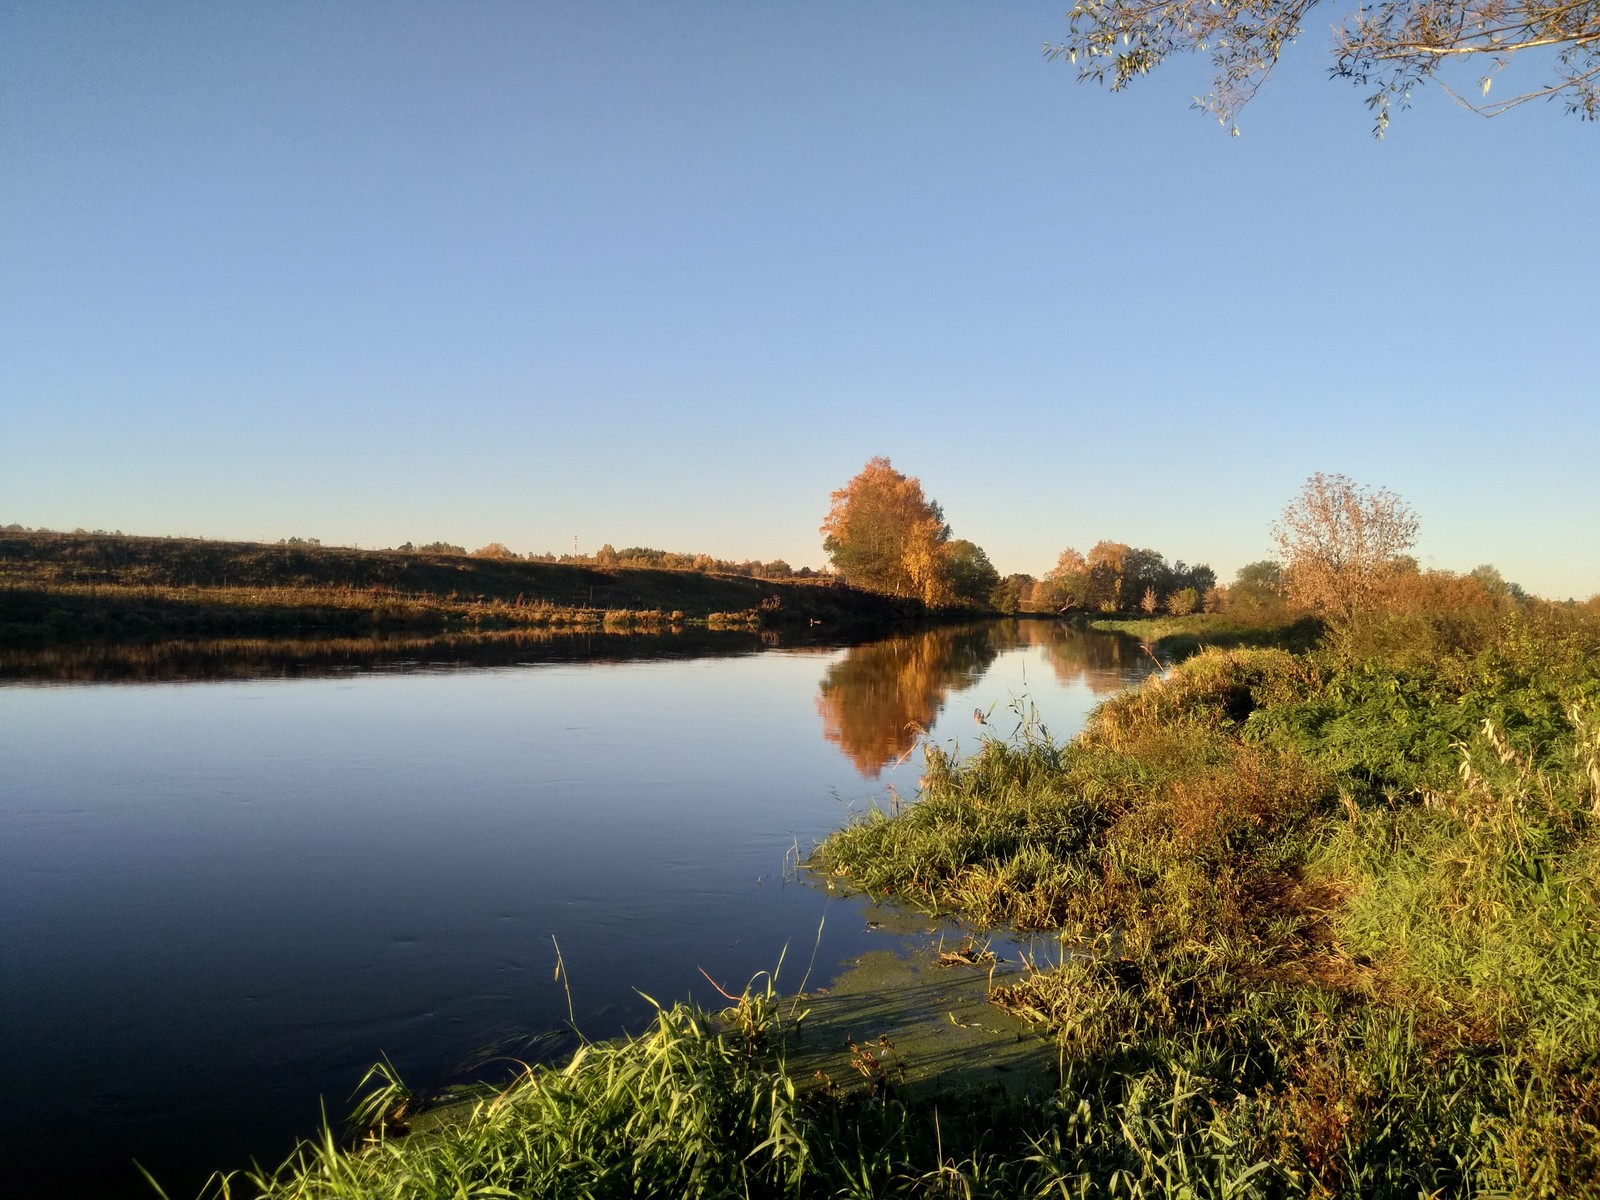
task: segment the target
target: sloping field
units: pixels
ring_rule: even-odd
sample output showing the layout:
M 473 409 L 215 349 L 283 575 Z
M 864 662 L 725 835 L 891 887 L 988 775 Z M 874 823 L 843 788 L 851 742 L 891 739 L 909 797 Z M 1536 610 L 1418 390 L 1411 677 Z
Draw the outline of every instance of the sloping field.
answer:
M 512 628 L 523 625 L 732 621 L 765 625 L 871 623 L 917 614 L 921 607 L 820 581 L 783 581 L 675 570 L 595 567 L 431 554 L 106 535 L 0 531 L 0 641 L 49 641 L 91 637 L 140 637 L 163 633 L 353 631 L 363 626 Z

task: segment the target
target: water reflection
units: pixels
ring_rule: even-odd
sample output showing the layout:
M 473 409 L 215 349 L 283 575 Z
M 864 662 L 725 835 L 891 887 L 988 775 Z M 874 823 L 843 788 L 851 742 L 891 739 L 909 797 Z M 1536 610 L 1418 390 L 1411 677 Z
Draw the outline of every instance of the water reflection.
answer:
M 970 710 L 1026 694 L 1058 734 L 1071 735 L 1096 699 L 1152 669 L 1135 643 L 1042 620 L 935 628 L 814 656 L 787 631 L 777 654 L 759 634 L 496 633 L 422 638 L 204 641 L 0 651 L 0 696 L 0 1058 L 0 1152 L 7 1199 L 84 1194 L 115 1200 L 151 1194 L 130 1163 L 150 1167 L 172 1195 L 196 1192 L 212 1168 L 280 1155 L 328 1109 L 339 1110 L 366 1066 L 383 1054 L 424 1091 L 475 1073 L 487 1055 L 540 1059 L 566 1049 L 570 1002 L 585 1037 L 604 1037 L 650 1020 L 645 995 L 718 1004 L 698 968 L 734 987 L 804 946 L 816 981 L 883 942 L 860 899 L 821 892 L 788 872 L 794 857 L 839 826 L 851 804 L 895 777 L 883 768 L 914 746 L 918 726 L 939 744 L 971 735 Z M 569 975 L 555 979 L 553 945 L 560 944 Z M 166 680 L 216 680 L 204 688 L 167 685 Z
M 748 630 L 635 633 L 597 630 L 543 629 L 422 636 L 386 636 L 305 639 L 281 638 L 178 639 L 147 643 L 89 643 L 44 647 L 0 647 L 0 679 L 64 683 L 117 682 L 131 683 L 276 678 L 318 678 L 358 671 L 401 671 L 461 667 L 489 667 L 536 663 L 574 663 L 701 658 L 755 653 L 772 647 L 772 635 Z
M 1000 652 L 991 633 L 1001 624 L 933 629 L 856 647 L 828 669 L 820 683 L 817 707 L 823 719 L 824 736 L 839 746 L 864 776 L 875 779 L 885 765 L 909 751 L 938 714 L 949 691 L 978 681 Z
M 826 739 L 840 747 L 866 779 L 876 779 L 885 767 L 909 753 L 935 721 L 950 694 L 978 683 L 1002 652 L 1038 647 L 1062 687 L 1083 687 L 1096 696 L 1109 695 L 1150 669 L 1136 642 L 1103 634 L 1086 633 L 1056 621 L 1012 620 L 927 630 L 852 648 L 822 677 L 816 702 Z
M 1126 674 L 1131 671 L 1142 675 L 1154 669 L 1154 663 L 1146 655 L 1139 642 L 1126 638 L 1085 633 L 1055 622 L 1024 621 L 1014 622 L 1017 646 L 1040 646 L 1057 680 L 1063 687 L 1084 686 L 1095 696 L 1108 696 L 1126 686 Z

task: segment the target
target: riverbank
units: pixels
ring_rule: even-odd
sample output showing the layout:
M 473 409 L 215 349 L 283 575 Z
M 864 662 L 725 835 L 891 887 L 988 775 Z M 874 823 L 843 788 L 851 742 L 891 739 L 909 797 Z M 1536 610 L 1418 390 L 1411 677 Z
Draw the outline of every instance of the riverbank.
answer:
M 817 866 L 860 887 L 984 921 L 1060 930 L 1090 952 L 995 993 L 995 1000 L 1053 1030 L 1074 1083 L 1111 1107 L 1144 1093 L 1174 1098 L 1150 1158 L 1127 1160 L 1147 1186 L 1274 1195 L 1597 1195 L 1600 1177 L 1600 625 L 1591 611 L 1554 605 L 1504 606 L 1493 612 L 1376 617 L 1353 623 L 1311 650 L 1210 650 L 1102 706 L 1077 742 L 991 743 L 960 764 L 934 754 L 919 802 L 846 829 L 819 848 Z M 1075 1163 L 1072 1186 L 1096 1182 Z
M 481 1186 L 539 1195 L 969 1195 L 1076 1194 L 1594 1196 L 1600 1179 L 1600 623 L 1585 611 L 1540 605 L 1508 608 L 1466 625 L 1453 614 L 1375 620 L 1310 650 L 1212 649 L 1100 707 L 1083 737 L 1062 746 L 1030 731 L 957 762 L 932 749 L 921 796 L 829 837 L 812 861 L 834 883 L 984 923 L 1054 930 L 1084 952 L 991 987 L 991 1000 L 1050 1034 L 1060 1075 L 1051 1090 L 928 1094 L 898 1087 L 873 1046 L 853 1046 L 854 1083 L 799 1075 L 784 1022 L 793 1002 L 751 993 L 720 1019 L 673 1008 L 642 1038 L 587 1050 L 563 1070 L 536 1071 L 446 1133 L 378 1138 L 354 1156 L 325 1145 L 262 1186 L 270 1196 L 389 1196 L 400 1178 L 427 1178 L 417 1195 Z
M 1312 617 L 1291 618 L 1287 613 L 1247 620 L 1230 613 L 1197 613 L 1179 617 L 1142 617 L 1082 618 L 1085 628 L 1131 636 L 1153 647 L 1169 660 L 1183 659 L 1205 648 L 1274 647 L 1304 652 L 1316 646 L 1324 631 L 1323 623 Z
M 166 637 L 353 636 L 374 632 L 448 632 L 520 629 L 610 629 L 875 627 L 928 615 L 920 604 L 839 586 L 830 579 L 776 580 L 684 570 L 597 567 L 456 555 L 106 535 L 0 531 L 0 645 L 33 645 L 88 641 L 139 641 Z

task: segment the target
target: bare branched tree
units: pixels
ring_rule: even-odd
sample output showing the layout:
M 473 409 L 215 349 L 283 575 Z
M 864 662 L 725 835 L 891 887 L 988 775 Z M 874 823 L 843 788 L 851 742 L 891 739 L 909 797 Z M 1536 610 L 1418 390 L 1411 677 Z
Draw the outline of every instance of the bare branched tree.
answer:
M 1332 75 L 1372 89 L 1366 101 L 1375 114 L 1375 135 L 1382 136 L 1394 107 L 1406 107 L 1413 87 L 1434 80 L 1461 105 L 1485 116 L 1494 116 L 1534 99 L 1558 99 L 1581 119 L 1600 119 L 1600 0 L 1387 0 L 1372 7 L 1356 6 L 1334 30 Z M 1297 39 L 1316 0 L 1079 0 L 1069 15 L 1068 40 L 1044 46 L 1045 57 L 1077 64 L 1080 79 L 1102 83 L 1117 91 L 1177 53 L 1209 53 L 1214 67 L 1213 91 L 1194 103 L 1237 133 L 1234 119 L 1270 75 L 1286 45 Z M 1549 70 L 1543 84 L 1509 96 L 1489 99 L 1494 75 L 1516 54 L 1537 58 Z M 1451 87 L 1443 76 L 1458 69 L 1474 80 L 1472 88 Z
M 1388 583 L 1407 560 L 1401 556 L 1415 543 L 1418 519 L 1406 503 L 1388 489 L 1368 489 L 1341 475 L 1313 474 L 1273 528 L 1271 534 L 1283 561 L 1289 603 L 1339 620 L 1377 606 Z

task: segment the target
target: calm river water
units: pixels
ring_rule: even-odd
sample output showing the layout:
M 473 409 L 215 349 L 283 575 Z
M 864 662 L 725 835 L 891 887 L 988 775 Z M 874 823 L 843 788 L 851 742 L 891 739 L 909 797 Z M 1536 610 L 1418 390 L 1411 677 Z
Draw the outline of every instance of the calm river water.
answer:
M 414 1087 L 431 1089 L 493 1071 L 496 1059 L 544 1060 L 571 1048 L 565 991 L 553 974 L 559 943 L 579 1029 L 597 1038 L 643 1023 L 650 997 L 718 1003 L 700 968 L 732 991 L 785 956 L 781 985 L 824 984 L 842 961 L 891 937 L 868 927 L 863 902 L 831 895 L 795 871 L 796 856 L 892 788 L 909 797 L 920 770 L 916 726 L 937 743 L 978 744 L 977 708 L 1001 737 L 1013 730 L 1012 700 L 1031 703 L 1054 734 L 1072 734 L 1093 705 L 1151 668 L 1136 643 L 1031 620 L 931 630 L 856 646 L 771 647 L 752 634 L 702 640 L 501 636 L 448 642 L 183 645 L 143 651 L 0 657 L 0 1177 L 6 1195 L 151 1195 L 130 1164 L 146 1165 L 175 1198 L 193 1194 L 211 1169 L 277 1160 L 328 1111 L 338 1118 L 366 1067 L 385 1054 Z

